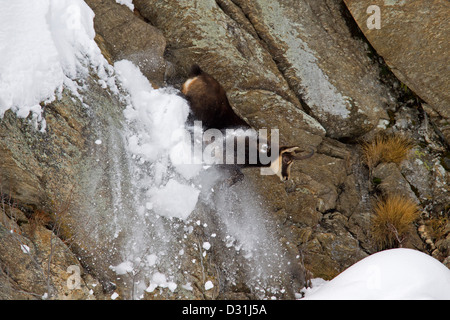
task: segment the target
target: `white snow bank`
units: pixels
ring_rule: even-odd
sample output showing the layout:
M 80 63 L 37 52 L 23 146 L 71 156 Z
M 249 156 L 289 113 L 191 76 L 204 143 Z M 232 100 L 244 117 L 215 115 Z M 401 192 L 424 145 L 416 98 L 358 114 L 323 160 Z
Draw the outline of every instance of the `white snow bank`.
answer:
M 320 287 L 313 288 L 305 290 L 305 299 L 327 300 L 336 299 L 340 300 L 349 299 L 361 300 L 378 299 L 394 300 L 398 299 L 413 300 L 424 299 L 437 299 L 442 300 L 450 299 L 450 270 L 437 260 L 426 254 L 416 250 L 408 249 L 392 249 L 376 253 L 358 262 L 347 269 L 330 281 L 316 282 Z
M 39 103 L 52 101 L 61 93 L 64 86 L 72 90 L 76 95 L 79 85 L 74 81 L 86 78 L 91 67 L 96 72 L 105 85 L 115 86 L 111 76 L 112 70 L 104 58 L 94 40 L 95 34 L 93 23 L 94 13 L 83 0 L 0 0 L 0 118 L 9 108 L 20 117 L 27 117 L 31 111 L 35 123 L 41 123 L 41 131 L 45 130 L 45 121 L 42 117 L 42 109 Z

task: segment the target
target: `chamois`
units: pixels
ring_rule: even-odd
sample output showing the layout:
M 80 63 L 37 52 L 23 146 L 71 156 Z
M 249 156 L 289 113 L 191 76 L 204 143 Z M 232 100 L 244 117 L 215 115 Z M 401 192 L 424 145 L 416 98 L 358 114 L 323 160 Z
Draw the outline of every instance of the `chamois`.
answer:
M 244 131 L 252 128 L 246 121 L 236 114 L 230 104 L 225 91 L 218 81 L 209 74 L 205 72 L 195 63 L 191 68 L 188 78 L 182 86 L 181 91 L 184 95 L 189 103 L 191 108 L 190 123 L 194 120 L 201 121 L 204 129 L 217 129 L 223 131 L 227 129 L 243 129 Z M 311 153 L 304 155 L 297 155 L 296 153 L 300 152 L 300 148 L 295 146 L 288 147 L 284 146 L 279 147 L 278 154 L 277 168 L 273 168 L 274 162 L 266 164 L 262 164 L 259 160 L 255 163 L 250 163 L 248 156 L 250 142 L 246 147 L 246 158 L 244 164 L 237 164 L 241 167 L 270 167 L 282 181 L 290 179 L 290 169 L 294 160 L 301 160 L 309 158 L 314 155 L 314 151 L 311 147 Z M 259 150 L 264 149 L 267 153 L 271 152 L 270 144 L 266 141 L 261 141 L 258 136 L 256 145 Z

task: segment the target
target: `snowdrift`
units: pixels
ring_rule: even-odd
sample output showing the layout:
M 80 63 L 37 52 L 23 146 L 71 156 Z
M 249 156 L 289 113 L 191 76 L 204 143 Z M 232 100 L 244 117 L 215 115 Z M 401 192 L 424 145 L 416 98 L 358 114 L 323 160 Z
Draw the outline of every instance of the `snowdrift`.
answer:
M 356 300 L 381 299 L 389 300 L 402 299 L 414 300 L 429 299 L 443 300 L 450 299 L 450 270 L 437 260 L 426 254 L 416 250 L 408 249 L 392 249 L 376 253 L 358 262 L 347 269 L 330 281 L 313 281 L 313 287 L 305 290 L 305 299 L 316 300 L 339 300 L 352 299 Z

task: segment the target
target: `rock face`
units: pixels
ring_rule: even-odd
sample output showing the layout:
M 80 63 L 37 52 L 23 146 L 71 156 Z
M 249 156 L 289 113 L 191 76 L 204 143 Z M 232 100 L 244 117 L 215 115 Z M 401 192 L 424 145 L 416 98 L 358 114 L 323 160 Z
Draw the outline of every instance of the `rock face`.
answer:
M 342 5 L 337 1 L 250 1 L 240 0 L 234 2 L 240 6 L 255 28 L 262 41 L 266 44 L 278 67 L 294 92 L 299 97 L 310 112 L 326 128 L 328 136 L 335 138 L 354 137 L 369 131 L 378 125 L 379 121 L 386 118 L 385 108 L 391 103 L 388 89 L 378 82 L 378 70 L 368 57 L 364 46 L 361 41 L 351 38 L 351 32 L 342 16 Z
M 22 211 L 7 204 L 9 199 L 2 199 L 4 202 L 0 211 L 0 299 L 45 299 L 50 297 L 62 300 L 71 299 L 79 299 L 88 300 L 98 298 L 102 296 L 100 283 L 87 274 L 83 272 L 83 268 L 75 255 L 63 241 L 43 225 L 43 221 L 38 221 L 34 219 L 28 219 Z
M 448 14 L 450 10 L 450 3 L 444 0 L 436 1 L 390 1 L 386 0 L 370 1 L 361 1 L 345 0 L 346 4 L 362 31 L 379 55 L 383 57 L 387 64 L 400 81 L 404 83 L 429 105 L 434 111 L 447 120 L 442 122 L 441 130 L 445 133 L 448 143 L 449 139 L 449 129 L 446 123 L 450 117 L 450 95 L 449 84 L 450 72 L 448 66 L 448 53 L 450 49 L 448 38 L 450 31 L 448 20 Z M 377 5 L 380 10 L 380 29 L 368 29 L 367 21 L 373 12 L 366 13 L 369 5 Z
M 279 129 L 281 144 L 315 148 L 314 157 L 293 163 L 290 181 L 282 182 L 275 176 L 262 176 L 258 169 L 244 169 L 245 179 L 224 191 L 203 195 L 188 224 L 158 219 L 161 228 L 168 224 L 175 230 L 174 245 L 168 252 L 176 257 L 168 267 L 174 269 L 176 281 L 185 284 L 174 289 L 169 279 L 154 273 L 154 290 L 145 291 L 140 298 L 244 299 L 261 297 L 261 290 L 251 286 L 254 277 L 267 274 L 268 288 L 275 282 L 289 288 L 276 293 L 277 298 L 291 299 L 311 277 L 332 278 L 357 261 L 377 251 L 370 234 L 373 201 L 377 196 L 399 192 L 417 201 L 423 211 L 419 235 L 412 236 L 404 246 L 426 251 L 450 266 L 449 249 L 448 204 L 450 173 L 445 167 L 448 150 L 432 121 L 446 119 L 448 99 L 444 78 L 434 77 L 431 72 L 445 74 L 441 62 L 425 66 L 420 78 L 417 64 L 424 64 L 430 53 L 428 47 L 413 50 L 407 36 L 394 34 L 379 36 L 391 26 L 400 29 L 394 18 L 400 7 L 408 17 L 422 1 L 379 1 L 383 16 L 381 30 L 369 30 L 365 27 L 366 7 L 354 1 L 345 1 L 369 41 L 392 69 L 396 76 L 429 104 L 416 105 L 406 100 L 398 81 L 389 73 L 387 82 L 378 75 L 385 68 L 355 33 L 355 25 L 342 1 L 330 0 L 275 1 L 219 0 L 214 1 L 166 0 L 162 1 L 134 0 L 135 13 L 111 0 L 86 0 L 95 13 L 96 41 L 110 64 L 123 58 L 133 61 L 154 86 L 181 86 L 192 63 L 198 63 L 224 86 L 234 109 L 254 127 Z M 105 299 L 118 292 L 121 298 L 137 298 L 132 291 L 137 274 L 111 271 L 123 258 L 117 250 L 128 225 L 120 226 L 114 220 L 129 207 L 135 206 L 130 181 L 129 154 L 124 150 L 123 117 L 124 101 L 97 82 L 96 75 L 91 75 L 77 98 L 65 90 L 60 98 L 44 106 L 47 132 L 39 133 L 26 121 L 8 110 L 0 122 L 0 299 L 32 299 L 46 297 L 61 299 Z M 379 130 L 408 135 L 417 143 L 402 164 L 380 163 L 371 173 L 382 182 L 375 184 L 361 158 L 361 148 L 353 142 L 362 137 L 369 139 Z M 271 227 L 254 239 L 255 255 L 277 257 L 277 265 L 267 258 L 257 261 L 249 272 L 247 264 L 255 257 L 243 255 L 236 239 L 218 240 L 226 237 L 225 228 L 239 228 L 236 236 L 247 237 L 246 231 L 265 226 L 266 221 Z M 74 291 L 67 288 L 70 265 L 81 269 L 81 288 Z M 439 38 L 444 32 L 430 21 L 429 28 Z M 436 0 L 438 18 L 447 4 Z M 403 45 L 389 52 L 390 44 Z M 427 31 L 418 30 L 417 34 L 426 38 Z M 212 289 L 204 287 L 207 281 L 213 284 Z M 124 216 L 132 223 L 134 216 Z
M 151 79 L 153 85 L 161 87 L 164 83 L 164 75 L 166 67 L 165 61 L 163 57 L 166 45 L 166 41 L 159 30 L 133 15 L 127 7 L 116 4 L 114 0 L 107 0 L 97 1 L 89 0 L 85 2 L 92 8 L 95 13 L 94 21 L 98 43 L 105 46 L 103 53 L 108 53 L 112 61 L 111 62 L 126 59 L 131 61 L 139 67 L 141 71 L 147 78 Z
M 106 139 L 113 137 L 110 133 L 121 128 L 118 120 L 121 115 L 122 106 L 120 102 L 106 91 L 93 79 L 88 79 L 87 83 L 88 91 L 84 93 L 83 103 L 64 90 L 60 99 L 45 106 L 45 116 L 48 126 L 46 133 L 37 132 L 27 119 L 20 119 L 13 112 L 7 111 L 0 125 L 1 139 L 0 148 L 5 151 L 0 159 L 0 168 L 1 194 L 8 194 L 12 204 L 29 212 L 30 217 L 36 212 L 45 212 L 49 221 L 54 224 L 55 215 L 59 218 L 56 235 L 71 242 L 71 248 L 79 256 L 84 256 L 97 276 L 105 266 L 94 267 L 92 263 L 93 254 L 102 256 L 107 261 L 108 253 L 96 250 L 100 247 L 105 247 L 110 239 L 106 238 L 99 242 L 90 237 L 88 225 L 98 227 L 102 218 L 99 214 L 88 217 L 92 212 L 92 200 L 98 204 L 101 209 L 102 200 L 92 196 L 103 193 L 106 198 L 112 194 L 108 188 L 108 167 L 97 165 L 97 159 L 103 157 L 111 157 L 107 154 L 113 144 L 117 148 L 117 142 Z M 96 147 L 94 140 L 105 139 L 103 149 Z M 105 200 L 103 206 L 111 205 Z
M 252 94 L 252 100 L 246 99 L 247 104 L 254 102 L 260 106 L 274 104 L 264 96 L 272 92 L 292 103 L 294 107 L 311 113 L 325 128 L 329 136 L 337 138 L 361 135 L 377 126 L 382 119 L 387 119 L 384 108 L 392 102 L 388 89 L 378 82 L 378 71 L 366 54 L 364 45 L 360 41 L 353 39 L 341 15 L 341 7 L 331 1 L 294 1 L 290 3 L 242 1 L 206 1 L 200 5 L 185 1 L 161 1 L 156 4 L 141 0 L 135 3 L 137 9 L 157 27 L 162 30 L 169 42 L 168 47 L 169 59 L 185 69 L 194 62 L 198 62 L 208 71 L 213 70 L 229 92 L 231 102 L 243 116 L 248 116 L 245 107 L 235 95 L 236 91 L 264 89 Z M 328 50 L 318 53 L 324 46 Z

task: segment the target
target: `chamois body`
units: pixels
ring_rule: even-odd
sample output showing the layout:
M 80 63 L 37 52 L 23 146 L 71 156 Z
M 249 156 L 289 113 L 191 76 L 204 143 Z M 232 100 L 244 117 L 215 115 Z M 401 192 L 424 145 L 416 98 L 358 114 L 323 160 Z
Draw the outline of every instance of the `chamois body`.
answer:
M 190 103 L 193 119 L 201 121 L 205 130 L 211 128 L 222 130 L 221 129 L 237 127 L 250 128 L 250 125 L 236 114 L 229 102 L 224 89 L 213 77 L 205 72 L 197 65 L 193 65 L 190 72 L 188 80 L 182 86 L 182 92 Z

